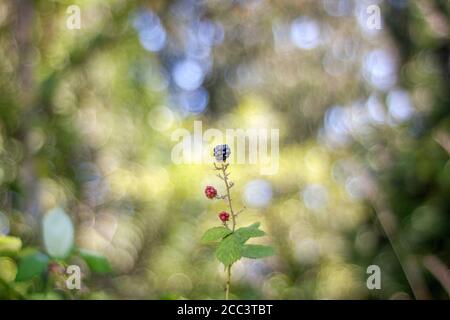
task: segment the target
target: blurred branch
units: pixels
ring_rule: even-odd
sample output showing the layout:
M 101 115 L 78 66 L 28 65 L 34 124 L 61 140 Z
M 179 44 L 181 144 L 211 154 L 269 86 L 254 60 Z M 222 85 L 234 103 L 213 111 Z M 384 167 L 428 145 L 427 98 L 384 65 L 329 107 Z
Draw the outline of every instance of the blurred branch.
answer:
M 433 135 L 434 140 L 450 155 L 450 135 L 445 132 L 442 130 Z
M 33 34 L 35 17 L 34 10 L 34 2 L 30 0 L 19 0 L 15 2 L 16 7 L 15 8 L 17 18 L 15 22 L 14 29 L 16 36 L 19 58 L 18 74 L 20 83 L 20 88 L 22 91 L 20 96 L 24 105 L 27 105 L 31 96 L 33 86 L 32 65 L 33 67 L 32 60 Z
M 411 256 L 407 255 L 408 259 L 404 260 L 406 250 L 404 244 L 396 240 L 397 221 L 396 217 L 388 208 L 387 202 L 382 197 L 378 187 L 376 186 L 373 180 L 369 190 L 369 199 L 374 208 L 376 218 L 397 259 L 415 299 L 423 300 L 431 298 L 425 282 L 422 277 L 421 273 L 416 261 Z
M 446 265 L 435 255 L 429 255 L 423 258 L 423 264 L 428 271 L 436 278 L 447 292 L 447 293 L 450 298 L 450 271 Z

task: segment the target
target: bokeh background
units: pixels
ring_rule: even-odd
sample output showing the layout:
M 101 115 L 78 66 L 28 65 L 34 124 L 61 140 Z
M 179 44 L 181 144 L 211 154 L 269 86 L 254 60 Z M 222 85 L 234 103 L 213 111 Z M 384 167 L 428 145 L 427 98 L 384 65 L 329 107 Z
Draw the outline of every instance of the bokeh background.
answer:
M 243 259 L 233 267 L 231 297 L 241 299 L 449 299 L 450 221 L 450 187 L 449 2 L 445 0 L 371 0 L 271 1 L 267 0 L 83 1 L 5 0 L 0 5 L 0 299 L 223 299 L 225 274 L 211 248 L 200 244 L 199 238 L 206 229 L 219 223 L 217 215 L 226 205 L 206 199 L 202 191 L 207 184 L 220 185 L 209 165 L 174 164 L 171 159 L 173 131 L 182 127 L 192 132 L 194 120 L 202 121 L 204 128 L 280 128 L 280 166 L 277 175 L 262 176 L 257 166 L 238 164 L 231 166 L 235 204 L 248 209 L 238 218 L 240 227 L 259 220 L 277 254 L 262 260 Z M 49 244 L 44 242 L 43 219 L 56 209 L 74 228 L 75 247 L 94 251 L 108 259 L 112 270 L 97 269 L 80 258 L 76 248 L 64 259 L 48 258 Z M 58 267 L 75 263 L 83 267 L 82 290 L 64 290 L 57 278 L 64 276 Z M 368 290 L 366 268 L 375 264 L 381 268 L 381 290 Z M 76 4 L 81 10 L 81 29 L 67 29 L 68 7 Z M 368 6 L 374 4 L 381 8 L 381 29 L 368 28 Z M 53 228 L 71 229 L 64 218 L 46 228 Z

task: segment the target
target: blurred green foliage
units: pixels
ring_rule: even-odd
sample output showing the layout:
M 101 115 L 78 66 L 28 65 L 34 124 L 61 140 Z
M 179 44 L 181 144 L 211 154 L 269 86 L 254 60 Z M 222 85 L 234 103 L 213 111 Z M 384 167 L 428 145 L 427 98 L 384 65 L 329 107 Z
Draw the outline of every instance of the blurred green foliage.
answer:
M 71 298 L 83 298 L 87 291 L 87 287 L 80 288 L 76 291 L 71 291 L 66 282 L 73 283 L 69 276 L 74 273 L 65 267 L 73 263 L 78 266 L 83 265 L 86 271 L 101 274 L 111 273 L 111 267 L 108 260 L 102 255 L 91 250 L 76 249 L 73 244 L 74 236 L 72 223 L 66 213 L 59 207 L 44 215 L 43 228 L 44 245 L 47 255 L 33 248 L 23 248 L 20 238 L 9 236 L 0 236 L 0 282 L 3 286 L 7 298 L 41 298 L 38 292 L 42 291 L 45 297 L 49 294 L 52 299 Z M 81 281 L 81 271 L 79 277 Z
M 236 206 L 248 208 L 240 219 L 240 227 L 259 220 L 277 254 L 259 261 L 244 259 L 233 266 L 233 297 L 243 299 L 386 299 L 390 298 L 449 299 L 448 266 L 450 262 L 450 187 L 449 2 L 444 0 L 414 1 L 374 1 L 381 6 L 382 29 L 369 31 L 365 25 L 366 9 L 373 1 L 297 1 L 198 1 L 190 0 L 124 1 L 9 0 L 0 2 L 0 298 L 5 299 L 206 299 L 223 297 L 224 271 L 213 258 L 212 249 L 201 244 L 201 232 L 216 225 L 219 206 L 203 198 L 203 186 L 216 183 L 208 164 L 175 164 L 171 159 L 173 130 L 183 127 L 192 132 L 193 120 L 201 120 L 205 128 L 280 128 L 280 160 L 278 173 L 262 177 L 256 165 L 232 165 Z M 64 268 L 71 263 L 82 266 L 82 290 L 67 290 Z M 366 268 L 374 263 L 382 269 L 382 290 L 366 289 Z M 68 6 L 77 4 L 81 11 L 81 29 L 67 29 Z

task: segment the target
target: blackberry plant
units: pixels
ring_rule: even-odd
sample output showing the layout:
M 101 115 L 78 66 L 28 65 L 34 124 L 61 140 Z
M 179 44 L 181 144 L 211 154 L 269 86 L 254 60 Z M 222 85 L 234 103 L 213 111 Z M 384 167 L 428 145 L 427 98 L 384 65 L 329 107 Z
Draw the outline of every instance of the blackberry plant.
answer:
M 225 267 L 226 276 L 225 299 L 229 298 L 231 282 L 231 270 L 234 263 L 244 257 L 255 259 L 267 257 L 273 255 L 274 251 L 270 246 L 255 244 L 249 244 L 246 242 L 252 238 L 265 236 L 265 232 L 260 229 L 260 223 L 257 222 L 245 227 L 237 228 L 237 220 L 239 215 L 243 212 L 245 208 L 238 211 L 234 211 L 231 193 L 231 189 L 235 184 L 230 180 L 229 163 L 226 162 L 231 153 L 228 145 L 219 145 L 214 148 L 214 156 L 217 162 L 214 163 L 214 170 L 218 171 L 217 176 L 225 183 L 226 194 L 220 196 L 214 186 L 206 186 L 205 191 L 206 197 L 210 199 L 223 199 L 227 204 L 229 210 L 220 212 L 218 216 L 222 225 L 211 228 L 206 231 L 201 239 L 203 243 L 216 245 L 215 256 Z

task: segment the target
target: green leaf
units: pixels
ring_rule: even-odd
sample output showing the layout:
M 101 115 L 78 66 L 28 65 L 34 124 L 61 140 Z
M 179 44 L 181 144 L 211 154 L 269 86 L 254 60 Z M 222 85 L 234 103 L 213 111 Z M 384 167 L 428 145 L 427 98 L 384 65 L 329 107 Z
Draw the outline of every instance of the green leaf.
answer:
M 68 215 L 60 208 L 54 208 L 43 217 L 43 231 L 44 243 L 48 254 L 53 257 L 63 259 L 69 255 L 73 246 L 74 238 L 74 230 L 73 225 Z
M 93 272 L 100 273 L 108 273 L 112 271 L 112 269 L 109 262 L 107 258 L 99 253 L 91 250 L 84 249 L 80 249 L 79 252 L 80 252 L 80 256 L 85 260 L 89 267 Z
M 6 282 L 10 282 L 14 281 L 15 278 L 17 273 L 17 267 L 15 263 L 11 258 L 7 257 L 0 257 L 0 279 L 4 280 Z
M 22 242 L 20 238 L 10 236 L 6 236 L 0 235 L 0 253 L 15 253 L 20 250 L 22 246 Z
M 247 227 L 243 227 L 236 230 L 235 234 L 239 239 L 242 244 L 246 242 L 248 240 L 253 237 L 260 237 L 265 235 L 265 232 L 259 229 L 260 223 L 255 223 Z
M 19 263 L 18 272 L 17 271 L 16 281 L 22 281 L 27 280 L 40 275 L 47 269 L 49 260 L 48 256 L 40 252 L 35 252 L 37 253 L 32 254 L 22 257 Z
M 241 258 L 241 249 L 242 243 L 241 245 L 239 238 L 234 234 L 232 234 L 222 240 L 219 245 L 215 253 L 218 260 L 226 266 L 230 265 Z
M 245 257 L 255 259 L 262 258 L 274 255 L 274 251 L 272 247 L 264 245 L 260 245 L 248 244 L 242 246 L 241 251 L 242 256 Z
M 207 230 L 202 237 L 201 240 L 204 243 L 212 242 L 223 238 L 228 235 L 232 232 L 231 230 L 225 227 L 214 227 Z

